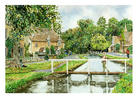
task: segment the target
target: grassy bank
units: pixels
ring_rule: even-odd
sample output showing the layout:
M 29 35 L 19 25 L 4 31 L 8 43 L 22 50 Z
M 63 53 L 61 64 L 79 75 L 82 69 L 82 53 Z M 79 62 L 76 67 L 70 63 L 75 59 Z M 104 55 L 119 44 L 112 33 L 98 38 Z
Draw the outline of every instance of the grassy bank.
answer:
M 51 73 L 45 73 L 41 72 L 35 73 L 37 72 L 31 72 L 27 73 L 15 74 L 6 75 L 6 79 L 5 92 L 8 93 L 12 93 L 18 91 L 16 90 L 23 88 L 21 87 L 26 87 L 27 86 L 29 82 L 34 80 L 39 79 L 50 74 Z
M 14 92 L 18 89 L 22 87 L 25 87 L 28 83 L 28 82 L 32 81 L 36 79 L 43 78 L 43 77 L 48 75 L 51 73 L 36 72 L 31 72 L 34 70 L 44 69 L 42 70 L 46 69 L 50 69 L 51 67 L 51 62 L 45 62 L 43 63 L 39 63 L 27 64 L 26 63 L 27 67 L 17 68 L 5 68 L 6 75 L 5 76 L 6 80 L 5 78 L 6 82 L 5 80 L 6 84 L 5 87 L 6 87 L 5 91 L 8 93 Z M 53 64 L 54 67 L 59 65 L 63 62 L 54 62 L 54 66 Z
M 51 74 L 52 73 L 36 72 L 31 72 L 34 70 L 46 69 L 50 69 L 51 67 L 51 62 L 46 62 L 42 63 L 39 63 L 27 64 L 26 63 L 27 67 L 17 68 L 5 68 L 6 71 L 4 72 L 6 72 L 5 79 L 6 77 L 5 81 L 6 79 L 5 84 L 6 82 L 5 88 L 5 92 L 8 93 L 12 93 L 18 91 L 16 90 L 23 88 L 21 87 L 26 87 L 29 83 L 31 81 L 43 78 L 44 77 Z M 68 62 L 69 71 L 70 70 L 71 70 L 85 63 L 87 61 L 72 61 Z M 63 65 L 55 70 L 53 71 L 66 71 L 66 64 Z M 54 67 L 59 65 L 63 62 L 54 62 Z
M 15 73 L 21 73 L 30 72 L 34 70 L 38 70 L 43 69 L 44 70 L 52 68 L 51 67 L 51 62 L 43 62 L 41 63 L 36 63 L 28 64 L 24 64 L 28 67 L 14 68 L 6 68 L 6 74 L 7 74 L 10 73 L 8 74 Z M 54 62 L 53 67 L 54 65 L 54 67 L 59 65 L 63 62 Z
M 109 59 L 129 59 L 129 61 L 125 61 L 127 62 L 127 65 L 132 66 L 132 59 L 131 58 L 121 57 L 115 56 L 107 55 L 105 56 Z M 117 61 L 119 62 L 124 63 L 126 62 L 124 61 Z M 103 54 L 98 54 L 99 56 L 103 56 Z
M 71 70 L 87 62 L 88 61 L 72 61 L 68 62 L 68 70 Z M 66 64 L 65 64 L 60 67 L 54 70 L 55 71 L 66 71 Z
M 132 83 L 132 74 L 120 74 L 123 76 L 118 82 L 114 88 L 115 89 L 111 92 L 114 93 L 132 93 L 132 86 L 133 88 Z
M 78 55 L 80 59 L 89 59 L 86 57 L 84 57 L 90 54 L 81 54 L 79 55 Z
M 122 74 L 121 73 L 122 77 L 118 82 L 114 88 L 115 89 L 111 92 L 114 93 L 132 93 L 132 74 L 128 74 L 124 73 L 126 74 Z M 105 56 L 109 59 L 126 59 L 128 58 L 115 56 L 108 55 Z M 130 60 L 125 62 L 130 66 L 132 66 L 132 60 L 133 59 L 129 58 L 128 59 Z M 123 61 L 118 61 L 121 63 L 126 63 Z M 104 56 L 102 54 L 98 54 L 100 56 Z M 130 71 L 131 73 L 133 72 L 131 71 Z

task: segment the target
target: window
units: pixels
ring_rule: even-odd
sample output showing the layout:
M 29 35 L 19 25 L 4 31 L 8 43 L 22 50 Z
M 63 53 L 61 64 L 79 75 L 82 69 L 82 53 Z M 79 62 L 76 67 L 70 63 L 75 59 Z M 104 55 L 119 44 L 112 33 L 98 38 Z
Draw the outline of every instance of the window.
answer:
M 38 44 L 36 42 L 35 46 L 38 47 Z

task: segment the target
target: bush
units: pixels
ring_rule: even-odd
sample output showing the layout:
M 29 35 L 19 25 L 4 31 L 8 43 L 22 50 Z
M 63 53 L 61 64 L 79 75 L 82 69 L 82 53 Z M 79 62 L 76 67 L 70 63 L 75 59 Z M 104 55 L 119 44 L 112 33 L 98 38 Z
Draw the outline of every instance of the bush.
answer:
M 48 55 L 45 55 L 45 60 L 48 60 L 49 59 Z
M 49 54 L 49 49 L 50 48 L 46 47 L 46 54 Z
M 132 93 L 132 74 L 120 74 L 124 76 L 119 80 L 114 89 L 112 92 L 113 93 Z
M 51 54 L 55 54 L 55 49 L 53 45 L 51 45 Z
M 119 51 L 120 47 L 120 44 L 117 43 L 115 46 L 116 51 Z
M 38 51 L 36 51 L 35 54 L 38 54 Z
M 132 44 L 129 48 L 128 46 L 128 49 L 131 55 L 133 52 L 132 51 L 133 47 L 132 49 L 133 45 Z

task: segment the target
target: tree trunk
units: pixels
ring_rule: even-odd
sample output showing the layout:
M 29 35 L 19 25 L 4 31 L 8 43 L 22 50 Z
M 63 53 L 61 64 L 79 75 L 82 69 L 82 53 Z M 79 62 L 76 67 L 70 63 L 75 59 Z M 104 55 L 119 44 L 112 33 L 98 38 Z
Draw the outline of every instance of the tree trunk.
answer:
M 20 60 L 20 54 L 19 49 L 20 49 L 19 45 L 15 44 L 17 45 L 14 45 L 13 50 L 13 59 L 14 59 L 11 64 L 10 67 L 15 67 L 13 68 L 17 67 L 21 67 Z

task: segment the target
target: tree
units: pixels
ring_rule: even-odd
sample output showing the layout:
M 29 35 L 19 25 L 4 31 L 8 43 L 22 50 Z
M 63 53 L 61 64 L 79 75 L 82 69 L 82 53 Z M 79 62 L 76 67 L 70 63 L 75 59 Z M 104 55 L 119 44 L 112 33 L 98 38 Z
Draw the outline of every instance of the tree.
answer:
M 110 32 L 112 36 L 116 35 L 118 27 L 118 20 L 114 17 L 113 17 L 109 19 L 108 22 L 108 32 Z
M 37 30 L 35 30 L 35 27 L 40 27 L 38 28 L 45 27 L 51 29 L 52 23 L 54 27 L 55 28 L 58 24 L 60 20 L 59 14 L 56 10 L 56 6 L 54 5 L 6 5 L 6 25 L 10 26 L 11 30 L 10 31 L 10 36 L 11 36 L 14 47 L 13 48 L 13 56 L 16 61 L 18 66 L 20 65 L 20 61 L 19 59 L 20 55 L 19 50 L 20 44 L 20 40 L 22 40 L 24 36 L 27 36 L 34 32 L 34 29 L 37 33 Z
M 102 15 L 102 18 L 101 16 L 97 22 L 98 28 L 98 32 L 101 34 L 105 35 L 105 31 L 104 33 L 106 26 L 106 20 Z
M 132 26 L 132 20 L 129 20 L 128 18 L 126 19 L 120 20 L 118 23 L 118 31 L 116 35 L 119 36 L 122 32 L 122 30 L 124 30 L 126 24 L 127 31 L 130 32 L 134 29 L 132 29 L 133 27 L 132 28 L 133 24 Z
M 91 40 L 91 45 L 93 49 L 94 50 L 98 50 L 102 51 L 108 48 L 109 46 L 108 42 L 103 35 L 102 35 L 98 33 L 99 34 L 94 35 L 94 36 Z

